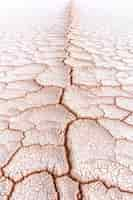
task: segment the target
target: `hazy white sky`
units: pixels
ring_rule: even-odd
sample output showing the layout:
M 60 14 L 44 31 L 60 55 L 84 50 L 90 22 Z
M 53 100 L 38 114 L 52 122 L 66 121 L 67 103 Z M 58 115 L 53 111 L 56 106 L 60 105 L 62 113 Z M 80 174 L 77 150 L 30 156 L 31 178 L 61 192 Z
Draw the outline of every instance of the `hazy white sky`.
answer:
M 53 12 L 55 10 L 56 10 L 60 9 L 66 5 L 68 4 L 66 3 L 70 1 L 68 0 L 0 0 L 0 16 L 11 16 L 16 15 L 20 16 L 27 15 L 45 15 L 46 13 Z
M 16 15 L 14 16 L 33 15 L 44 15 L 48 13 L 48 12 L 52 12 L 53 10 L 57 10 L 66 5 L 69 3 L 69 0 L 0 0 L 0 16 L 11 16 Z M 128 15 L 132 15 L 133 17 L 133 1 L 131 0 L 76 0 L 74 1 L 78 3 L 78 5 L 83 6 L 90 8 L 98 8 L 96 9 L 103 11 L 101 10 L 107 11 L 113 14 Z
M 90 8 L 94 8 L 101 12 L 104 11 L 109 13 L 113 15 L 131 16 L 133 16 L 133 1 L 131 0 L 77 0 L 78 4 L 80 4 L 80 5 L 85 7 L 86 9 Z

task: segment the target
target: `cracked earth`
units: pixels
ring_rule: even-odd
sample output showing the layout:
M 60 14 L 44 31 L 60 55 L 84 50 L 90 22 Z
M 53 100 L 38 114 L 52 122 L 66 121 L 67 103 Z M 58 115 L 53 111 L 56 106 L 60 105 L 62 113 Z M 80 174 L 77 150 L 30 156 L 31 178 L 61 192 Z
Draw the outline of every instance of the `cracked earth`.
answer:
M 0 50 L 0 200 L 133 200 L 133 67 L 133 28 L 129 26 L 128 31 L 117 26 L 117 20 L 107 24 L 106 20 L 102 18 L 94 18 L 94 24 L 88 21 L 88 27 L 85 23 L 85 17 L 72 3 L 65 11 L 54 20 L 55 23 L 48 29 L 44 26 L 40 32 L 40 27 L 33 27 L 29 30 L 8 33 L 2 32 L 0 38 L 1 47 Z

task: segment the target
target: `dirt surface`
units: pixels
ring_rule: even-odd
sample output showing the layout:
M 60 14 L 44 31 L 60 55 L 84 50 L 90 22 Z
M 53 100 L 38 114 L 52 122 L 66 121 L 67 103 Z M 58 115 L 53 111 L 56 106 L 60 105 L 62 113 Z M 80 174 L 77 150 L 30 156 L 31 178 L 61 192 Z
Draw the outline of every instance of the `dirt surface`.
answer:
M 86 22 L 84 14 L 71 3 L 66 10 L 56 17 L 53 24 L 50 28 L 38 26 L 33 26 L 29 29 L 1 33 L 0 41 L 1 45 L 0 52 L 0 200 L 133 200 L 133 68 L 133 38 L 130 25 L 128 30 L 123 30 L 117 20 L 111 22 L 102 18 L 94 18 L 94 25 L 87 17 L 88 23 Z

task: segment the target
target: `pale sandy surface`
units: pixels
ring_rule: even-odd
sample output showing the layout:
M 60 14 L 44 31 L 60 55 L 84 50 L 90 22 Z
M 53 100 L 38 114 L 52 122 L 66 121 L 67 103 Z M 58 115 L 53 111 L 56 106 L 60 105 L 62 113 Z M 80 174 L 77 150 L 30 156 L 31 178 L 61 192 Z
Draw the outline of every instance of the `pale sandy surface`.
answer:
M 24 17 L 23 22 L 13 17 L 11 19 L 12 23 L 1 23 L 0 40 L 0 200 L 133 200 L 133 53 L 132 18 L 118 17 L 96 12 L 87 12 L 85 7 L 77 5 L 77 10 L 74 5 L 66 3 L 66 6 L 61 6 L 54 12 L 49 10 L 49 15 Z

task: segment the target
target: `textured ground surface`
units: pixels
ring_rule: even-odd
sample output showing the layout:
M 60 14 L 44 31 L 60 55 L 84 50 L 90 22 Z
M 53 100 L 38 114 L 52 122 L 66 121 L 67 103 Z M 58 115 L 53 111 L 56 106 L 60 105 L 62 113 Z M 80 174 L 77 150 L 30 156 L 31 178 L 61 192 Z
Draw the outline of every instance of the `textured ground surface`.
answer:
M 17 31 L 1 32 L 0 39 L 0 154 L 0 200 L 133 200 L 133 44 L 132 25 L 128 24 L 126 31 L 124 27 L 124 21 L 122 25 L 119 19 L 110 21 L 110 19 L 100 18 L 96 17 L 86 23 L 86 17 L 82 11 L 75 10 L 75 6 L 71 5 L 65 11 L 55 18 L 53 23 L 50 28 L 43 26 L 34 26 Z

